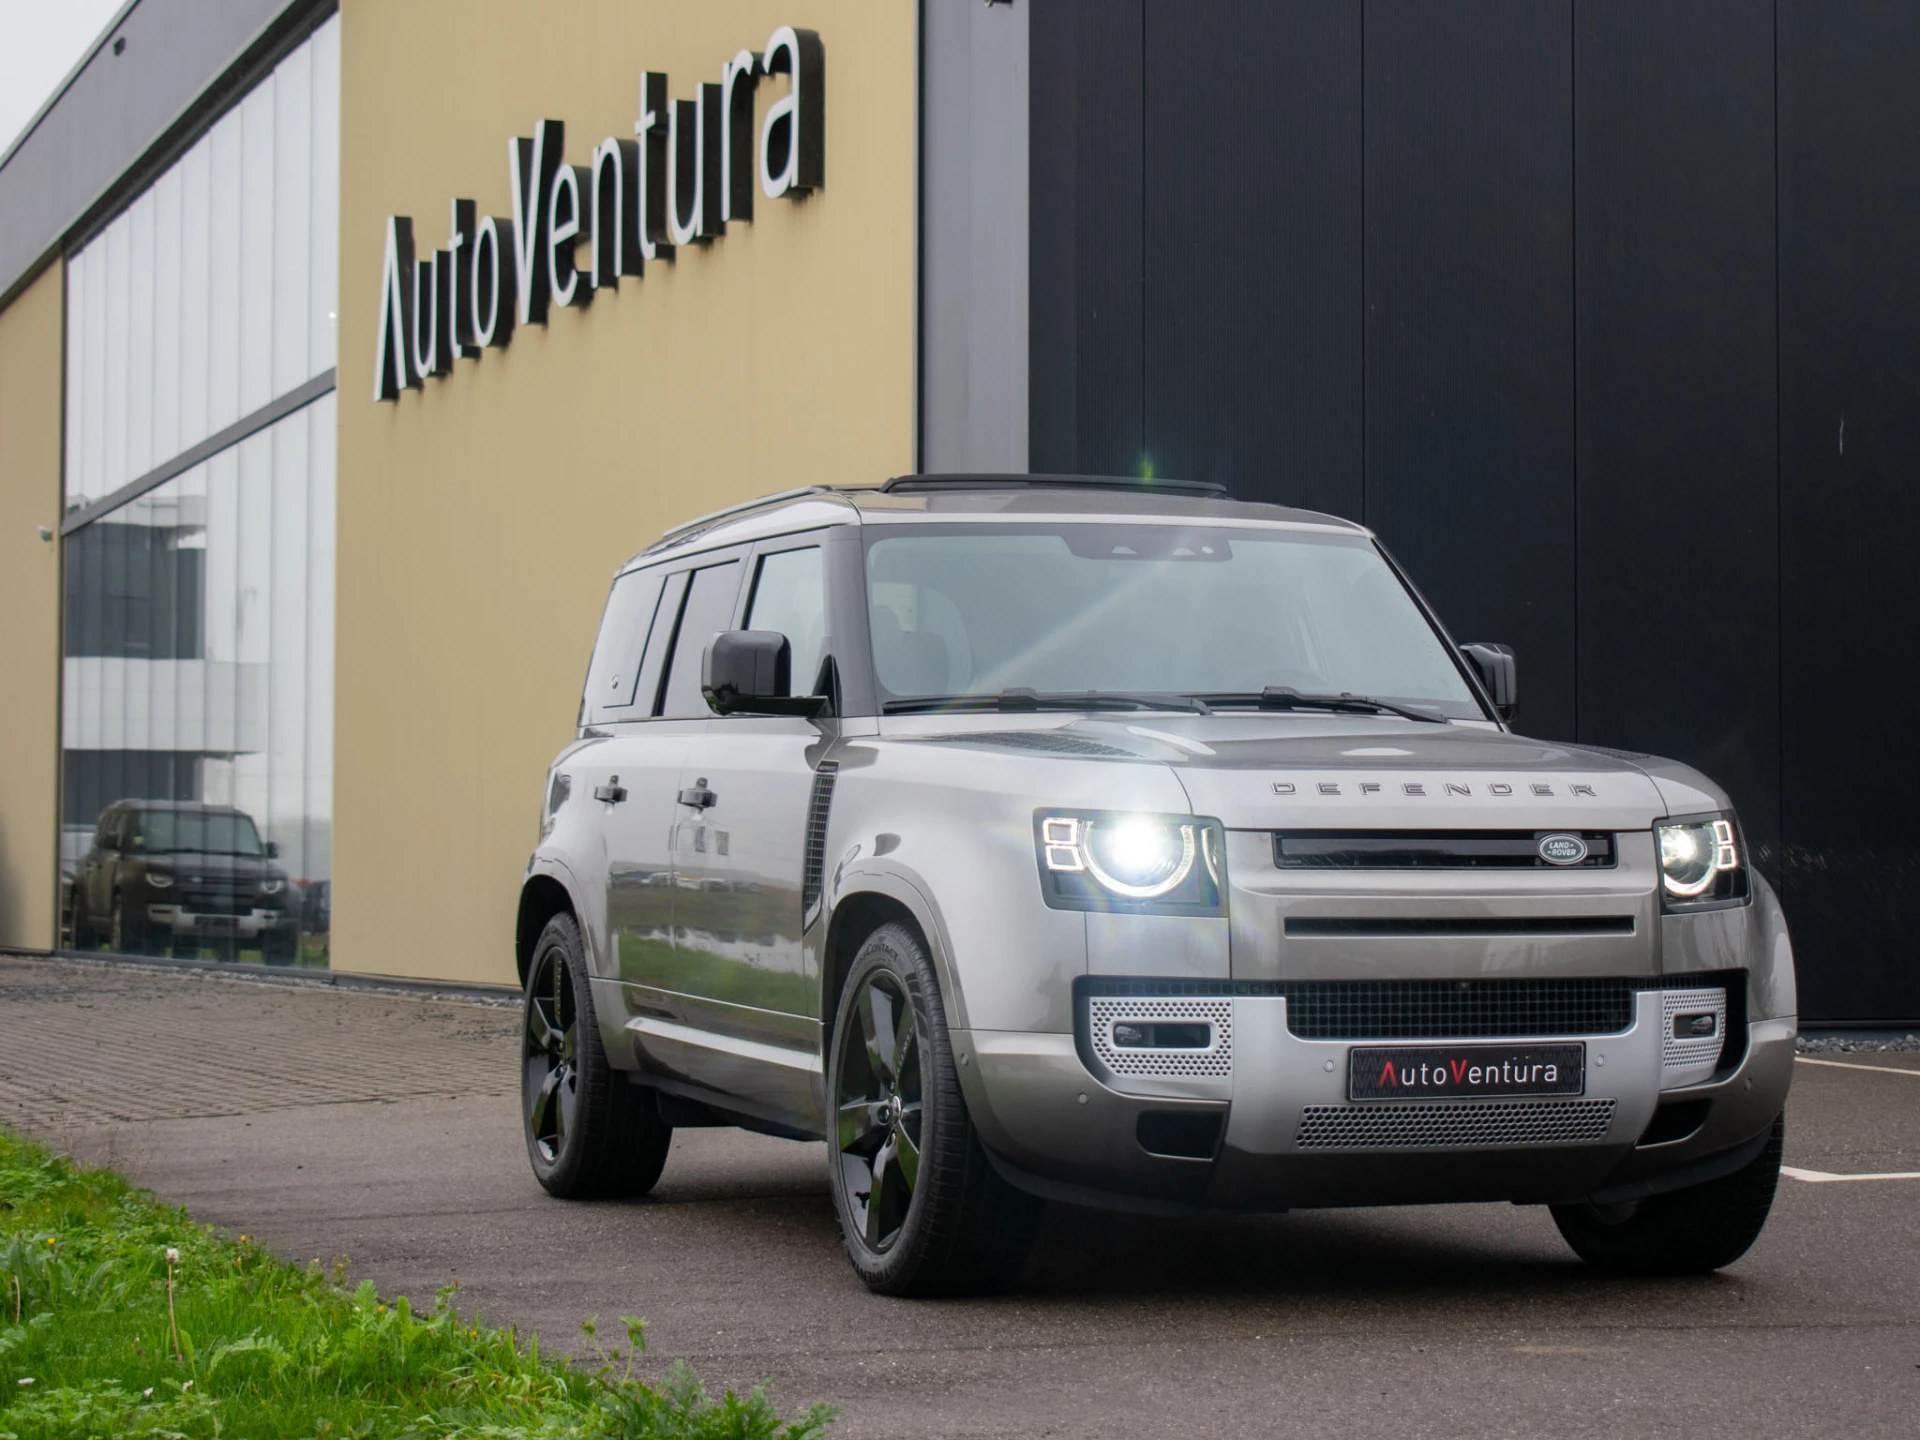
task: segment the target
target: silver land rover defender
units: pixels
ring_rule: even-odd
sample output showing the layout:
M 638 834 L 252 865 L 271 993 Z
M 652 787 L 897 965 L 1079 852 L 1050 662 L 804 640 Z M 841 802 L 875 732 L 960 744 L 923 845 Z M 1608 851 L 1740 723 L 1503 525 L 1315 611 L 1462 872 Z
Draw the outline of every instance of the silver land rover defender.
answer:
M 554 761 L 518 911 L 525 1139 L 537 1178 L 558 1197 L 642 1193 L 660 1176 L 674 1127 L 729 1125 L 827 1143 L 830 1188 L 851 1263 L 874 1290 L 911 1295 L 989 1287 L 1018 1270 L 1046 1199 L 1163 1212 L 1467 1201 L 1544 1203 L 1577 1254 L 1615 1272 L 1706 1272 L 1739 1258 L 1762 1230 L 1776 1184 L 1797 1019 L 1789 934 L 1723 790 L 1678 762 L 1514 734 L 1515 660 L 1498 644 L 1456 644 L 1368 530 L 1333 517 L 1230 500 L 1214 485 L 1080 477 L 906 476 L 876 487 L 787 492 L 674 529 L 615 578 L 588 672 L 577 740 Z

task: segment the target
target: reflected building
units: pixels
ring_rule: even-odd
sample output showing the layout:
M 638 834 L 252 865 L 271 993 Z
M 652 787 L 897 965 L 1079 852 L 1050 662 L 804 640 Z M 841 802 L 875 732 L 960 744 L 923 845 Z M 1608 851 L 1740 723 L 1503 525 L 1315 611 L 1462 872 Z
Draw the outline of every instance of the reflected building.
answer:
M 75 948 L 325 965 L 331 915 L 336 413 L 333 392 L 337 290 L 339 19 L 323 21 L 68 262 L 60 805 L 61 932 Z

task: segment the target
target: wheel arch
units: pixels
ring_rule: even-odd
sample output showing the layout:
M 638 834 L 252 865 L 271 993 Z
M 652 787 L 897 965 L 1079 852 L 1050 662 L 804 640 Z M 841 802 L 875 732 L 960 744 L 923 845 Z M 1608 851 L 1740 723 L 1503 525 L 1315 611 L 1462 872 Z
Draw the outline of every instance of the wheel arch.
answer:
M 862 941 L 886 923 L 900 923 L 908 927 L 924 945 L 933 962 L 949 1027 L 965 1028 L 964 1004 L 956 985 L 943 929 L 927 898 L 907 880 L 890 873 L 844 876 L 847 887 L 834 901 L 821 951 L 821 1037 L 823 1064 L 831 1049 L 833 1025 L 843 984 Z
M 546 926 L 557 914 L 568 914 L 579 924 L 579 915 L 569 891 L 559 879 L 549 873 L 535 873 L 523 884 L 518 905 L 515 929 L 515 961 L 520 984 L 524 990 L 535 946 Z

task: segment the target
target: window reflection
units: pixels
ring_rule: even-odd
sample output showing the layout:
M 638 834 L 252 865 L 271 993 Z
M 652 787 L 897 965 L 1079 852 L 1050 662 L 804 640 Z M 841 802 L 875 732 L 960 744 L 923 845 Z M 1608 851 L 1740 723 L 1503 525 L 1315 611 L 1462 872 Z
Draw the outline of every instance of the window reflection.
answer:
M 329 396 L 71 534 L 66 543 L 62 831 L 63 927 L 75 948 L 273 963 L 327 964 L 330 923 L 334 526 L 334 401 Z

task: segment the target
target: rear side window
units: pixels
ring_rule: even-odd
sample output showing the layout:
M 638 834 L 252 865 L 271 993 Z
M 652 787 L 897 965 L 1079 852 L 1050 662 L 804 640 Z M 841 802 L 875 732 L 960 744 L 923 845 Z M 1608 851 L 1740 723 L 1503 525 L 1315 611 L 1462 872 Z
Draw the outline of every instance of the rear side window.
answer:
M 740 563 L 736 560 L 694 571 L 673 648 L 660 714 L 667 718 L 708 718 L 712 713 L 701 692 L 701 668 L 705 648 L 716 633 L 730 628 L 739 589 Z
M 589 725 L 631 718 L 630 707 L 634 706 L 644 650 L 660 598 L 663 578 L 659 571 L 636 571 L 618 577 L 610 593 L 588 673 L 581 722 Z

